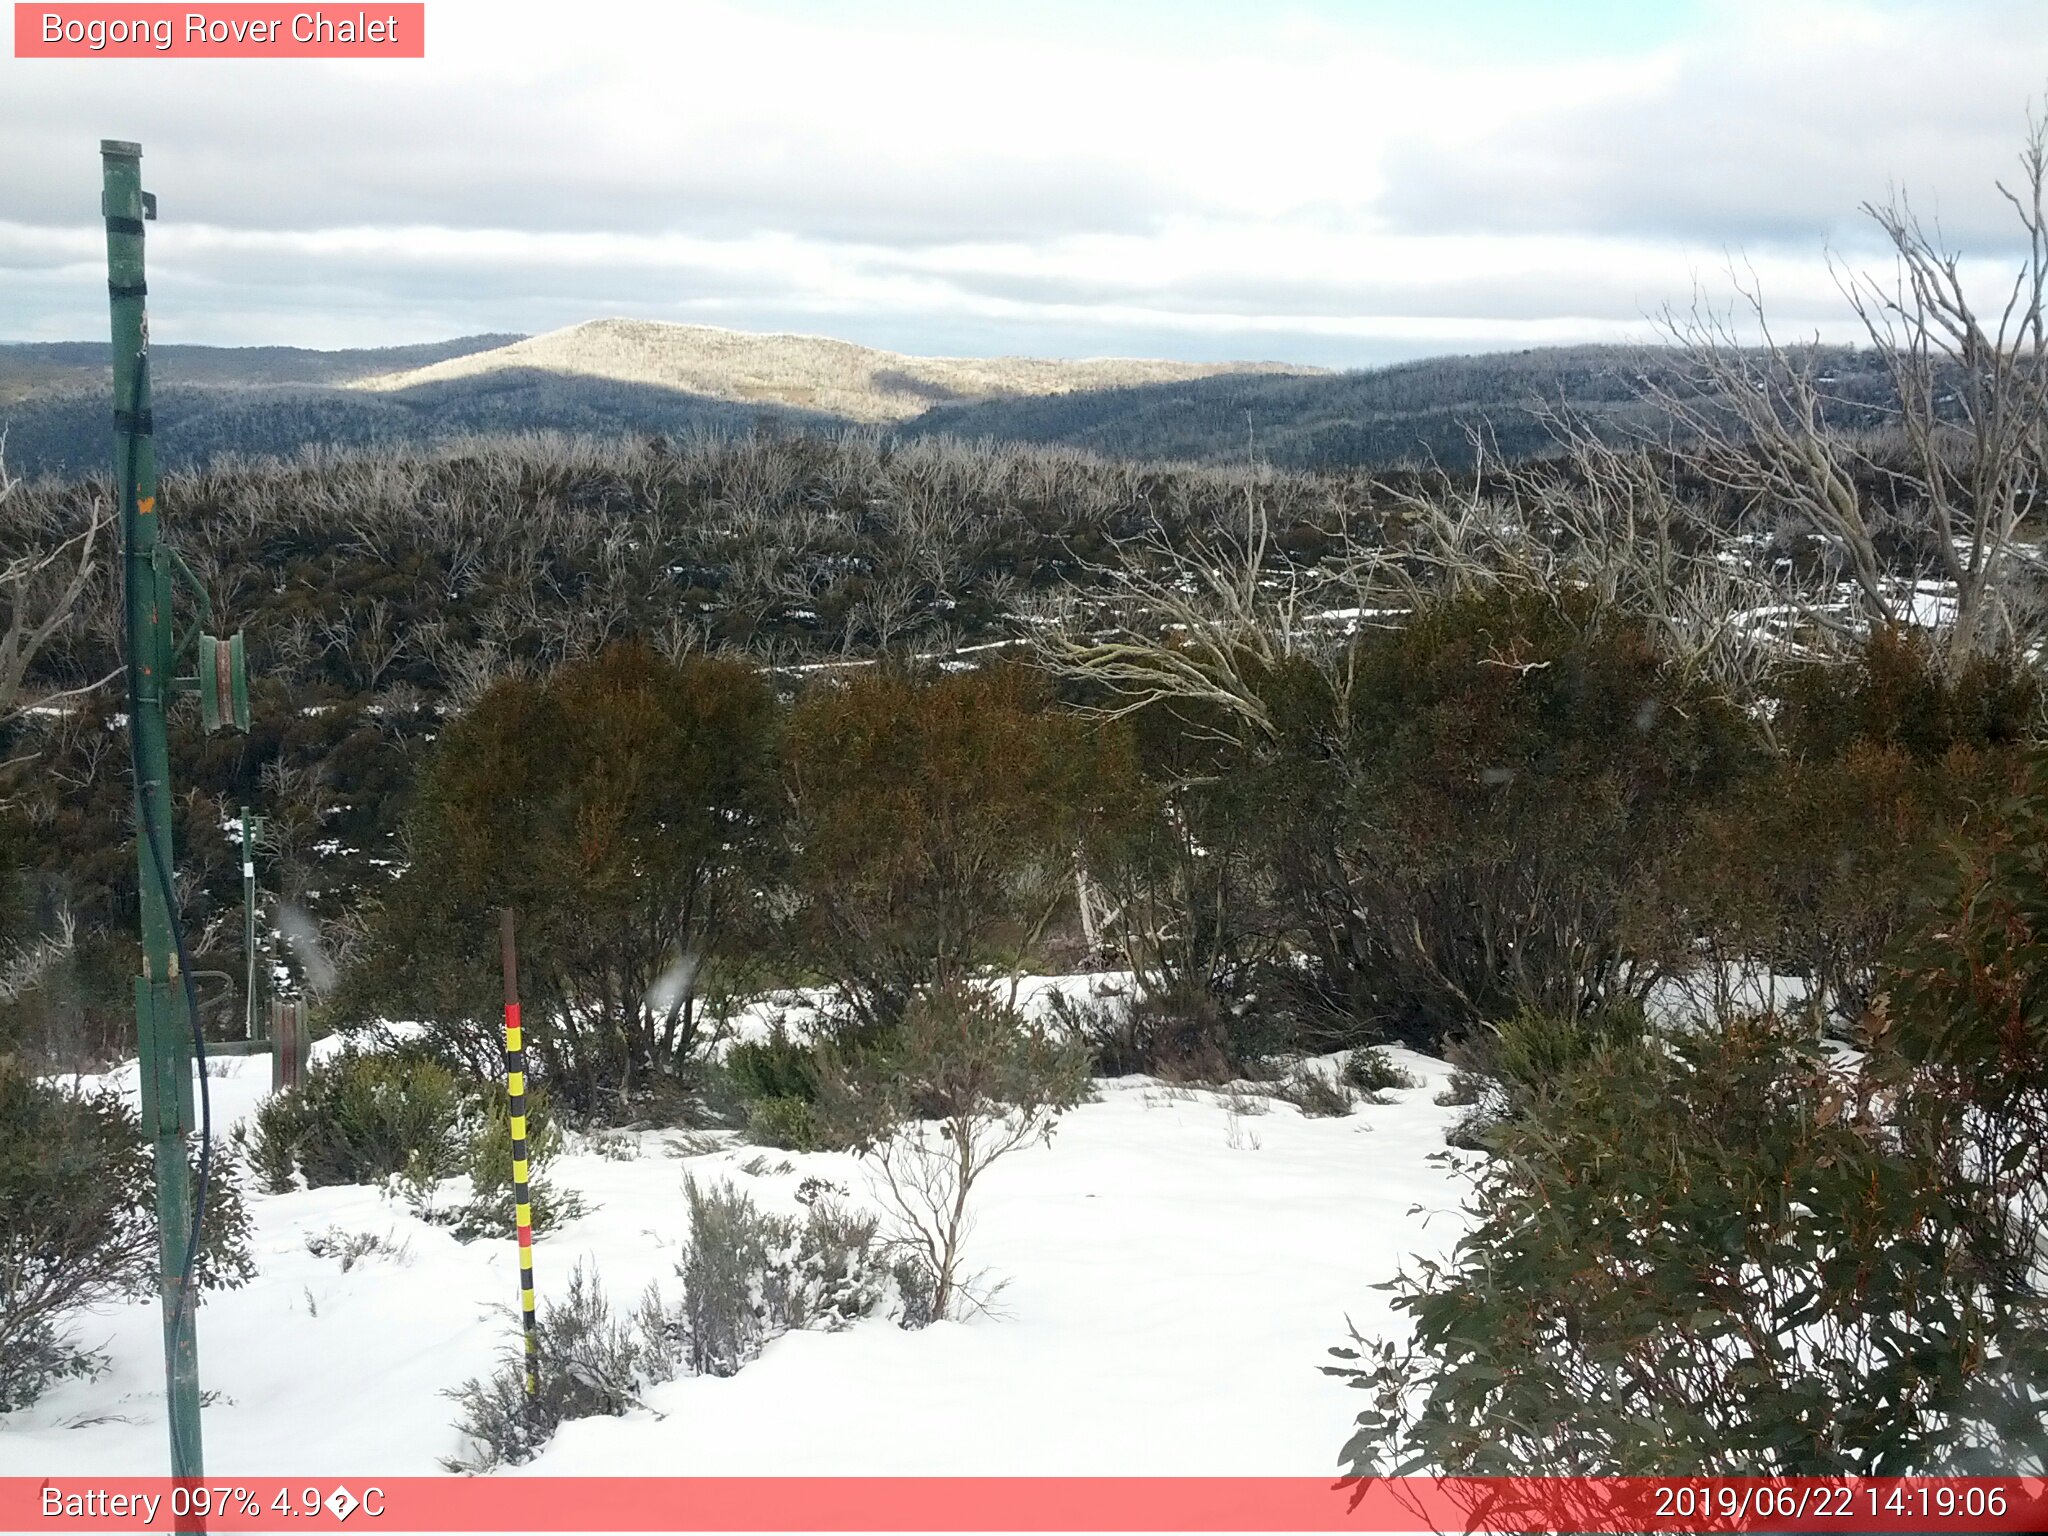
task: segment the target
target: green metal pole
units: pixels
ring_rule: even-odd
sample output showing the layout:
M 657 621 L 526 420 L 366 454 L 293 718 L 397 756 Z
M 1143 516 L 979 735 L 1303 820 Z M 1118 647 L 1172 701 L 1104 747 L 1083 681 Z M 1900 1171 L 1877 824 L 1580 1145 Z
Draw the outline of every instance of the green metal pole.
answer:
M 124 553 L 127 655 L 130 676 L 143 965 L 136 992 L 144 1129 L 154 1147 L 169 1432 L 173 1478 L 203 1477 L 195 1308 L 184 1294 L 194 1195 L 184 1139 L 194 1130 L 191 1027 L 162 876 L 173 867 L 166 715 L 174 650 L 171 565 L 159 542 L 149 385 L 143 219 L 154 216 L 154 200 L 140 191 L 140 145 L 103 140 L 103 211 L 107 234 L 114 396 L 114 471 L 127 538 Z
M 257 1002 L 257 958 L 255 942 L 255 910 L 256 896 L 254 852 L 255 824 L 247 805 L 241 807 L 242 868 L 244 907 L 245 995 L 245 1038 L 252 1042 L 259 1038 Z

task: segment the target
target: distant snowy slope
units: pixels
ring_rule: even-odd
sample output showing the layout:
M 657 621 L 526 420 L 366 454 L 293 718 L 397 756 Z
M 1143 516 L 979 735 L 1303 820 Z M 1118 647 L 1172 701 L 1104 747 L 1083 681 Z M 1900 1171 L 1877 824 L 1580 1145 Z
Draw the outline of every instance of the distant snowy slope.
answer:
M 1036 396 L 1202 378 L 1234 372 L 1308 374 L 1322 371 L 1272 363 L 1192 363 L 1136 359 L 930 358 L 883 351 L 825 337 L 750 332 L 624 319 L 601 319 L 422 367 L 357 380 L 351 387 L 380 393 L 522 369 L 661 387 L 731 402 L 784 406 L 872 423 L 906 421 L 938 403 L 999 397 Z

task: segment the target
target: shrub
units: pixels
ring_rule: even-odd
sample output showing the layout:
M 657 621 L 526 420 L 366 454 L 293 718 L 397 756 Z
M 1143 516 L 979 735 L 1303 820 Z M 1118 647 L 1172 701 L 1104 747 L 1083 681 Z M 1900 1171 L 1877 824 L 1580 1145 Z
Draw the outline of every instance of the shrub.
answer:
M 844 1147 L 832 1124 L 816 1111 L 824 1056 L 828 1051 L 847 1056 L 884 1049 L 890 1030 L 873 1028 L 854 1015 L 821 1020 L 819 1044 L 797 1040 L 778 1021 L 765 1038 L 733 1044 L 722 1063 L 721 1083 L 744 1114 L 744 1137 L 751 1143 L 786 1150 L 813 1150 Z
M 1850 664 L 1809 663 L 1790 666 L 1775 685 L 1780 701 L 1776 730 L 1781 746 L 1794 758 L 1838 761 L 1859 745 L 1896 749 L 1915 762 L 1936 763 L 1956 749 L 1989 750 L 2022 746 L 2032 738 L 2043 700 L 2041 679 L 2022 657 L 1979 653 L 1945 658 L 1929 633 L 1895 628 L 1875 631 Z
M 1810 1004 L 1837 1027 L 1857 1025 L 1869 1007 L 1885 952 L 1908 928 L 1921 869 L 1944 841 L 1976 835 L 2020 787 L 2021 744 L 2040 706 L 2040 683 L 2028 668 L 2004 657 L 1968 656 L 1953 673 L 1923 637 L 1881 630 L 1850 663 L 1794 665 L 1775 681 L 1778 756 L 1745 786 L 1698 812 L 1667 900 L 1712 942 L 1711 960 L 1753 972 L 1789 972 L 1806 978 Z
M 135 966 L 132 938 L 115 939 L 101 933 L 79 933 L 61 914 L 55 926 L 40 931 L 0 914 L 0 1052 L 51 1073 L 94 1072 L 132 1052 L 134 1017 L 132 976 Z M 6 851 L 0 847 L 0 876 L 4 876 Z M 5 897 L 6 882 L 0 877 L 0 899 Z
M 1295 769 L 1270 781 L 1276 893 L 1308 964 L 1282 967 L 1274 978 L 1339 1046 L 1387 1037 L 1431 1051 L 1480 1020 L 1531 1010 L 1570 1017 L 1643 994 L 1665 970 L 1688 960 L 1691 937 L 1663 899 L 1689 811 L 1726 793 L 1756 762 L 1755 731 L 1739 712 L 1661 658 L 1653 633 L 1580 594 L 1491 590 L 1434 601 L 1398 629 L 1364 633 L 1346 659 L 1342 691 L 1274 683 L 1275 752 Z
M 390 1051 L 350 1049 L 311 1067 L 299 1086 L 274 1095 L 260 1104 L 252 1125 L 237 1134 L 268 1189 L 289 1191 L 302 1178 L 307 1186 L 397 1183 L 418 1217 L 450 1228 L 466 1242 L 510 1231 L 513 1213 L 509 1106 L 496 1085 L 464 1079 L 427 1052 L 408 1047 Z M 530 1086 L 527 1096 L 529 1183 L 534 1230 L 544 1231 L 583 1212 L 581 1200 L 558 1193 L 544 1174 L 563 1142 L 546 1092 Z M 450 1208 L 435 1204 L 441 1182 L 465 1173 L 470 1185 L 468 1197 Z
M 1350 1115 L 1355 1103 L 1351 1090 L 1342 1082 L 1315 1067 L 1304 1064 L 1297 1067 L 1273 1091 L 1272 1096 L 1294 1105 L 1307 1118 L 1332 1118 Z
M 750 1143 L 786 1150 L 814 1150 L 820 1145 L 821 1133 L 814 1105 L 806 1099 L 795 1097 L 776 1097 L 757 1100 L 750 1105 L 744 1135 Z
M 578 1265 L 561 1302 L 543 1302 L 538 1311 L 538 1394 L 528 1398 L 523 1338 L 507 1348 L 496 1372 L 448 1393 L 461 1406 L 457 1427 L 468 1443 L 465 1453 L 444 1463 L 452 1471 L 483 1471 L 531 1460 L 566 1419 L 625 1413 L 650 1386 L 682 1374 L 732 1376 L 776 1336 L 799 1328 L 837 1330 L 875 1312 L 888 1299 L 892 1277 L 877 1241 L 875 1218 L 845 1211 L 829 1198 L 814 1198 L 801 1219 L 765 1213 L 728 1183 L 706 1190 L 685 1177 L 691 1233 L 677 1266 L 683 1299 L 672 1306 L 651 1286 L 630 1318 L 615 1318 L 598 1282 Z M 906 1321 L 918 1319 L 922 1302 L 914 1285 L 903 1295 Z
M 0 1141 L 9 1151 L 0 1162 L 0 1413 L 25 1406 L 57 1379 L 96 1373 L 99 1357 L 70 1341 L 66 1326 L 82 1310 L 148 1292 L 155 1287 L 158 1253 L 152 1158 L 135 1115 L 113 1095 L 72 1093 L 39 1080 L 0 1058 Z M 216 1147 L 210 1165 L 196 1282 L 202 1289 L 239 1286 L 254 1273 L 248 1250 L 249 1224 L 235 1168 L 224 1148 Z
M 1266 778 L 1288 774 L 1293 765 L 1246 751 L 1229 739 L 1216 707 L 1174 699 L 1152 703 L 1128 715 L 1130 761 L 1120 751 L 1104 766 L 1129 777 L 1110 781 L 1086 863 L 1087 878 L 1100 889 L 1103 908 L 1117 914 L 1105 931 L 1116 963 L 1131 973 L 1140 996 L 1159 999 L 1229 999 L 1243 997 L 1283 952 L 1285 935 L 1273 902 L 1270 844 L 1272 787 Z
M 1527 1009 L 1496 1025 L 1484 1026 L 1453 1045 L 1448 1054 L 1459 1070 L 1453 1075 L 1453 1095 L 1440 1102 L 1468 1102 L 1474 1109 L 1446 1136 L 1452 1145 L 1469 1150 L 1488 1150 L 1500 1124 L 1523 1115 L 1570 1074 L 1581 1067 L 1641 1046 L 1648 1030 L 1642 1006 L 1625 1001 L 1573 1019 Z
M 410 1242 L 397 1241 L 390 1233 L 381 1235 L 367 1231 L 350 1231 L 334 1226 L 304 1238 L 306 1250 L 315 1258 L 334 1258 L 344 1274 L 360 1263 L 377 1258 L 385 1258 L 400 1266 L 411 1261 Z
M 722 1063 L 736 1096 L 748 1103 L 771 1099 L 793 1099 L 811 1103 L 817 1096 L 818 1077 L 814 1053 L 808 1045 L 794 1039 L 778 1021 L 764 1039 L 734 1042 L 727 1050 Z
M 1282 1043 L 1282 1035 L 1248 1007 L 1234 1007 L 1210 992 L 1199 990 L 1154 996 L 1145 994 L 1127 1002 L 1111 999 L 1084 1004 L 1056 995 L 1049 1004 L 1050 1018 L 1061 1033 L 1085 1045 L 1094 1076 L 1148 1075 L 1173 1083 L 1219 1083 L 1250 1075 L 1264 1054 Z
M 472 1379 L 447 1393 L 459 1406 L 456 1428 L 468 1442 L 463 1453 L 442 1462 L 450 1472 L 485 1472 L 530 1461 L 567 1419 L 621 1415 L 639 1403 L 641 1393 L 659 1377 L 649 1373 L 650 1353 L 643 1331 L 632 1322 L 614 1317 L 598 1281 L 578 1264 L 571 1274 L 564 1299 L 540 1302 L 536 1315 L 538 1392 L 530 1397 L 526 1389 L 528 1365 L 523 1335 L 505 1349 L 500 1365 L 489 1377 Z
M 1111 783 L 1112 736 L 1077 714 L 1056 709 L 1043 680 L 1018 668 L 1000 667 L 922 679 L 875 669 L 843 685 L 817 685 L 795 703 L 785 735 L 784 778 L 792 814 L 792 936 L 801 958 L 839 987 L 847 1004 L 870 1033 L 890 1027 L 920 990 L 975 976 L 985 967 L 1029 952 L 1072 896 L 1074 850 L 1087 838 Z
M 1486 1044 L 1474 1055 L 1520 1099 L 1541 1093 L 1583 1064 L 1605 1054 L 1639 1044 L 1646 1034 L 1646 1019 L 1639 1003 L 1626 1002 L 1574 1018 L 1525 1010 L 1505 1020 L 1480 1037 Z
M 445 1178 L 462 1170 L 467 1149 L 465 1132 L 476 1108 L 476 1094 L 447 1068 L 413 1053 L 349 1050 L 311 1066 L 299 1085 L 264 1100 L 242 1141 L 265 1187 L 274 1192 L 289 1190 L 302 1177 L 307 1187 L 382 1182 L 401 1173 L 416 1182 Z
M 2040 1325 L 2048 1284 L 2041 1257 L 2048 1252 L 2048 757 L 2035 757 L 2022 792 L 2000 807 L 1981 843 L 1961 847 L 1925 882 L 1905 935 L 1889 958 L 1871 1019 L 1873 1058 L 1885 1071 L 1902 1137 L 1938 1170 L 1940 1182 L 1968 1212 L 1972 1259 L 1998 1312 L 2000 1355 L 2013 1363 L 2018 1390 L 1981 1395 L 1997 1404 L 2003 1445 L 2039 1449 L 2039 1382 L 2048 1381 L 2048 1330 Z
M 690 1239 L 677 1268 L 684 1296 L 672 1323 L 676 1357 L 690 1373 L 729 1377 L 757 1355 L 769 1340 L 796 1328 L 839 1328 L 873 1312 L 885 1298 L 887 1276 L 875 1244 L 876 1219 L 846 1212 L 829 1199 L 815 1199 L 801 1220 L 762 1212 L 747 1195 L 724 1183 L 707 1191 L 686 1176 L 685 1194 L 690 1216 Z
M 878 1171 L 884 1201 L 897 1227 L 892 1237 L 929 1289 L 931 1316 L 948 1317 L 975 1297 L 960 1267 L 975 1184 L 994 1162 L 1031 1143 L 1049 1140 L 1059 1117 L 1086 1092 L 1089 1055 L 1084 1042 L 1052 1036 L 982 989 L 956 985 L 917 998 L 887 1050 L 828 1058 L 819 1107 L 838 1133 Z
M 1342 1073 L 1342 1081 L 1371 1100 L 1378 1103 L 1376 1096 L 1388 1090 L 1413 1088 L 1419 1085 L 1414 1077 L 1394 1064 L 1383 1047 L 1359 1047 L 1347 1053 Z
M 1480 1074 L 1460 1067 L 1451 1073 L 1445 1087 L 1436 1097 L 1435 1102 L 1443 1107 L 1477 1106 L 1483 1103 L 1493 1088 L 1490 1080 Z
M 513 1152 L 509 1107 L 502 1094 L 490 1094 L 473 1120 L 465 1159 L 471 1194 L 465 1202 L 445 1212 L 432 1208 L 432 1191 L 421 1181 L 413 1181 L 416 1208 L 423 1217 L 449 1227 L 462 1242 L 507 1235 L 513 1230 L 515 1205 L 512 1175 Z M 586 1207 L 579 1196 L 557 1190 L 545 1170 L 559 1153 L 563 1139 L 544 1092 L 530 1088 L 526 1098 L 528 1187 L 531 1227 L 537 1233 L 548 1231 L 584 1213 Z
M 1972 1199 L 1884 1115 L 1874 1082 L 1841 1074 L 1811 1053 L 1804 1033 L 1763 1018 L 1673 1038 L 1668 1051 L 1617 1051 L 1567 1070 L 1473 1177 L 1472 1226 L 1451 1259 L 1396 1278 L 1394 1308 L 1413 1319 L 1412 1343 L 1358 1341 L 1331 1370 L 1372 1395 L 1343 1458 L 1357 1474 L 1439 1471 L 1452 1475 L 1805 1474 L 1934 1472 L 2021 1452 L 1997 1431 L 2042 1365 L 2038 1299 L 2024 1324 L 1975 1252 Z
M 818 1094 L 818 1067 L 814 1047 L 792 1037 L 778 1020 L 764 1039 L 736 1042 L 726 1050 L 721 1066 L 724 1085 L 746 1115 L 745 1135 L 751 1143 L 791 1150 L 808 1150 L 818 1145 L 819 1128 L 812 1106 Z

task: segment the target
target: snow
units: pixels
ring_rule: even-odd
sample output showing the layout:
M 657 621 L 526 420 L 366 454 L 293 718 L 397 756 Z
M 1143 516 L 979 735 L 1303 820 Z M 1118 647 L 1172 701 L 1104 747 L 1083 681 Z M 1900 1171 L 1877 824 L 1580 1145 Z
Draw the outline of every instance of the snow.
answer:
M 1319 1371 L 1353 1319 L 1368 1335 L 1395 1328 L 1380 1283 L 1411 1253 L 1445 1253 L 1457 1235 L 1459 1183 L 1438 1156 L 1459 1110 L 1434 1104 L 1448 1067 L 1396 1049 L 1389 1054 L 1421 1084 L 1337 1119 L 1305 1119 L 1292 1105 L 1129 1078 L 1097 1083 L 1095 1099 L 1065 1117 L 1052 1141 L 997 1164 L 980 1187 L 969 1265 L 1005 1282 L 992 1314 L 908 1332 L 877 1318 L 845 1332 L 786 1335 L 731 1379 L 685 1378 L 657 1387 L 631 1416 L 570 1422 L 528 1471 L 545 1474 L 1332 1474 L 1358 1404 L 1355 1392 Z M 511 1239 L 463 1245 L 371 1187 L 250 1196 L 258 1277 L 244 1289 L 210 1295 L 198 1320 L 208 1468 L 232 1475 L 424 1475 L 461 1449 L 444 1390 L 490 1370 L 515 1335 L 516 1251 Z M 558 1296 L 579 1259 L 594 1267 L 614 1304 L 627 1309 L 651 1280 L 675 1294 L 673 1265 L 684 1230 L 683 1175 L 735 1181 L 768 1207 L 795 1211 L 798 1181 L 816 1174 L 868 1199 L 867 1174 L 851 1155 L 768 1152 L 736 1145 L 686 1156 L 684 1135 L 663 1130 L 576 1141 L 551 1172 L 591 1208 L 536 1244 L 539 1292 Z M 165 1457 L 159 1314 L 154 1300 L 107 1309 L 79 1330 L 112 1359 L 99 1380 L 59 1385 L 31 1408 L 0 1418 L 0 1475 L 159 1474 Z M 218 1135 L 254 1111 L 268 1088 L 269 1061 L 263 1057 L 221 1060 L 210 1079 Z M 307 1251 L 306 1238 L 332 1227 L 390 1235 L 405 1257 L 366 1259 L 347 1272 Z M 133 1095 L 133 1062 L 104 1079 Z

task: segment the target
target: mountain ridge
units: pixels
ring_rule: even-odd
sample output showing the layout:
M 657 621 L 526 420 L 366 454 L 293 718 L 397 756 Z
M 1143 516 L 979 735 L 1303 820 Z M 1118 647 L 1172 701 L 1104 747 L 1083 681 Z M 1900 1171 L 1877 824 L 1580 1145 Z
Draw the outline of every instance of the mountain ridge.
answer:
M 520 333 L 483 333 L 440 341 L 368 348 L 324 349 L 276 345 L 233 347 L 158 342 L 151 349 L 153 383 L 262 388 L 297 386 L 334 386 L 362 376 L 427 365 L 465 352 L 497 348 L 524 338 Z M 0 406 L 68 390 L 104 387 L 111 375 L 111 347 L 107 341 L 0 341 Z
M 821 413 L 868 425 L 904 424 L 936 405 L 992 399 L 1049 396 L 1241 374 L 1313 377 L 1328 370 L 1274 361 L 1193 362 L 1113 357 L 1058 359 L 1012 356 L 989 358 L 922 356 L 874 348 L 832 337 L 790 332 L 765 332 L 605 317 L 409 369 L 349 381 L 351 390 L 385 394 L 519 370 L 670 389 L 703 399 Z

